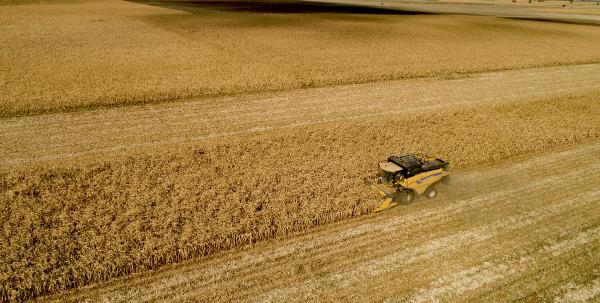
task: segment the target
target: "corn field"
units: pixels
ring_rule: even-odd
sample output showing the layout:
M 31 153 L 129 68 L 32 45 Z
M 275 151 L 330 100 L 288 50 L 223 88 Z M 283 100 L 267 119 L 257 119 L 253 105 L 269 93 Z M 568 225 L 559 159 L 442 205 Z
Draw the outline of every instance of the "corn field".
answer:
M 23 300 L 167 264 L 301 231 L 312 227 L 368 213 L 378 204 L 379 198 L 362 181 L 374 172 L 377 161 L 385 159 L 389 153 L 416 151 L 434 154 L 450 161 L 454 168 L 467 168 L 553 147 L 597 138 L 600 134 L 600 109 L 596 94 L 497 106 L 456 110 L 406 117 L 392 116 L 349 123 L 337 122 L 225 139 L 217 139 L 179 147 L 153 154 L 142 151 L 138 154 L 83 163 L 76 161 L 48 167 L 39 166 L 4 172 L 0 175 L 0 220 L 3 224 L 0 251 L 0 297 L 2 301 Z
M 244 93 L 431 76 L 447 76 L 502 69 L 581 63 L 600 62 L 600 33 L 595 26 L 587 26 L 479 17 L 439 15 L 399 15 L 393 12 L 373 14 L 338 14 L 334 11 L 307 14 L 290 12 L 283 14 L 263 12 L 248 13 L 179 1 L 153 1 L 153 5 L 124 1 L 51 1 L 52 4 L 0 6 L 0 116 L 4 117 L 105 106 L 146 103 Z
M 20 167 L 0 168 L 0 302 L 22 301 L 129 274 L 274 238 L 281 238 L 313 227 L 370 213 L 380 200 L 362 181 L 374 173 L 376 163 L 394 152 L 425 152 L 450 161 L 457 169 L 478 166 L 529 153 L 598 138 L 600 134 L 600 91 L 588 94 L 485 107 L 465 107 L 409 116 L 391 115 L 352 121 L 330 122 L 178 144 L 95 159 L 59 161 Z M 420 77 L 456 77 L 476 72 L 538 66 L 600 62 L 600 32 L 597 27 L 466 16 L 429 16 L 383 13 L 287 12 L 283 14 L 264 12 L 247 13 L 177 1 L 155 1 L 154 5 L 126 1 L 0 0 L 0 117 L 14 120 L 14 116 L 187 99 Z

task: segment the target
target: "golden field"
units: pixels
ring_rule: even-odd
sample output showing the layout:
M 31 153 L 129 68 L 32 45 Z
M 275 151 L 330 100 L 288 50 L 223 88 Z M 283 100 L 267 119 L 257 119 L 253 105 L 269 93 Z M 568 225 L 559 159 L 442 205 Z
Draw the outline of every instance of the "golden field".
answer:
M 583 95 L 550 98 L 516 103 L 440 111 L 406 117 L 390 116 L 366 119 L 349 123 L 343 121 L 213 140 L 164 149 L 162 153 L 145 154 L 142 150 L 129 156 L 87 163 L 78 161 L 6 171 L 0 177 L 0 203 L 4 233 L 1 297 L 3 301 L 30 298 L 211 253 L 371 212 L 378 202 L 377 196 L 362 183 L 373 172 L 377 159 L 384 159 L 389 151 L 419 151 L 434 154 L 450 161 L 454 168 L 476 167 L 512 157 L 563 145 L 593 140 L 600 136 L 598 91 Z
M 292 1 L 154 1 L 0 0 L 0 301 L 44 300 L 90 290 L 81 286 L 101 283 L 114 287 L 103 301 L 161 300 L 188 301 L 337 301 L 362 301 L 373 298 L 343 283 L 367 284 L 380 301 L 451 298 L 480 301 L 569 298 L 596 286 L 598 234 L 598 177 L 594 172 L 600 134 L 600 31 L 598 26 L 471 16 L 422 14 L 374 8 Z M 459 185 L 443 193 L 441 203 L 414 203 L 402 208 L 403 215 L 362 216 L 375 209 L 380 199 L 363 181 L 375 172 L 377 162 L 396 152 L 428 153 L 450 161 Z M 152 272 L 185 260 L 202 271 L 194 275 L 180 272 L 165 283 Z M 544 278 L 527 278 L 492 287 L 477 281 L 543 273 Z M 118 286 L 132 272 L 148 278 L 135 285 Z M 403 266 L 391 275 L 397 286 L 383 289 L 386 269 Z M 559 273 L 562 260 L 574 260 L 572 266 Z M 516 261 L 524 257 L 538 260 L 524 265 Z M 277 244 L 275 259 L 263 262 Z M 537 285 L 535 294 L 523 288 L 530 283 Z M 550 289 L 569 279 L 575 284 Z M 102 301 L 92 290 L 87 300 Z M 404 246 L 418 253 L 405 256 Z M 531 154 L 549 153 L 532 159 Z M 509 163 L 519 157 L 525 162 Z
M 263 8 L 225 2 L 203 5 L 192 2 L 156 1 L 151 5 L 133 2 L 107 0 L 103 1 L 43 1 L 35 5 L 0 5 L 0 117 L 96 107 L 142 103 L 262 91 L 279 90 L 438 75 L 450 75 L 513 68 L 595 62 L 600 62 L 600 33 L 595 26 L 575 25 L 478 17 L 439 15 L 417 15 L 400 12 L 339 6 L 326 6 L 296 2 L 271 3 Z M 3 1 L 10 4 L 17 1 Z

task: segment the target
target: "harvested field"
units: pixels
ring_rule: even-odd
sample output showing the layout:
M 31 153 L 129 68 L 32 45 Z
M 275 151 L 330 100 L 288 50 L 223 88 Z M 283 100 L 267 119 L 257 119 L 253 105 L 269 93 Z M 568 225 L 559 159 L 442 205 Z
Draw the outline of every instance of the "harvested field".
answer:
M 343 84 L 439 75 L 449 75 L 525 67 L 600 62 L 600 32 L 596 26 L 545 23 L 470 16 L 422 15 L 404 11 L 353 7 L 338 5 L 332 6 L 290 1 L 258 6 L 241 2 L 221 2 L 159 1 L 131 2 L 107 0 L 28 5 L 0 5 L 0 117 L 139 103 L 152 103 L 169 100 Z
M 472 107 L 443 109 L 434 112 L 366 118 L 350 123 L 342 121 L 213 139 L 190 145 L 174 146 L 152 154 L 141 151 L 128 157 L 117 156 L 85 163 L 76 158 L 73 162 L 51 162 L 26 169 L 11 169 L 0 177 L 0 195 L 6 241 L 1 253 L 6 261 L 2 266 L 3 277 L 2 298 L 21 298 L 45 294 L 179 261 L 341 220 L 370 212 L 379 202 L 361 181 L 371 173 L 377 160 L 385 158 L 389 152 L 408 151 L 423 151 L 448 159 L 456 167 L 472 167 L 558 146 L 593 140 L 600 136 L 600 105 L 597 91 L 586 94 Z
M 479 302 L 544 301 L 570 302 L 598 298 L 598 269 L 600 265 L 600 179 L 597 174 L 600 157 L 600 143 L 596 142 L 561 149 L 511 162 L 479 169 L 456 172 L 452 187 L 436 200 L 425 200 L 378 215 L 372 215 L 323 227 L 306 234 L 241 250 L 199 259 L 50 298 L 46 301 L 175 302 L 232 302 L 380 301 L 393 302 L 470 301 Z

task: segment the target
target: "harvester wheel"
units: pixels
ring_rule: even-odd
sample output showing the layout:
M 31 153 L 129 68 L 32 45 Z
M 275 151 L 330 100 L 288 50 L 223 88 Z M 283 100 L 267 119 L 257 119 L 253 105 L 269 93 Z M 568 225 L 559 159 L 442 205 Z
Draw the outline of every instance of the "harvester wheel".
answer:
M 424 193 L 424 194 L 427 198 L 432 199 L 436 197 L 437 195 L 437 191 L 434 186 L 429 186 L 431 187 L 428 187 Z
M 405 190 L 401 195 L 401 201 L 406 204 L 408 204 L 414 201 L 415 195 L 413 191 L 411 190 Z

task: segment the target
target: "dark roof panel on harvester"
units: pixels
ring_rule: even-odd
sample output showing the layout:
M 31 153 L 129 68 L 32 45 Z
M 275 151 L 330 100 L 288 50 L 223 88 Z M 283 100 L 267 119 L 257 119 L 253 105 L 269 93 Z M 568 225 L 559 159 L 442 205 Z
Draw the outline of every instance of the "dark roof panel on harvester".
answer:
M 421 166 L 421 162 L 419 158 L 417 156 L 413 155 L 393 155 L 388 158 L 388 161 L 392 162 L 402 167 L 403 168 L 410 170 Z

